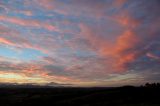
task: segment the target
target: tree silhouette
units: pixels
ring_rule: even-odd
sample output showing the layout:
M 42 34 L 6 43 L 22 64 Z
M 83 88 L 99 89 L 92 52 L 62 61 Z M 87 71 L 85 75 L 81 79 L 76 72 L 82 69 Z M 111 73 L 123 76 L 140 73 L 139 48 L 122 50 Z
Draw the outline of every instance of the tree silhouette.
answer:
M 144 87 L 153 88 L 160 88 L 160 83 L 146 83 Z

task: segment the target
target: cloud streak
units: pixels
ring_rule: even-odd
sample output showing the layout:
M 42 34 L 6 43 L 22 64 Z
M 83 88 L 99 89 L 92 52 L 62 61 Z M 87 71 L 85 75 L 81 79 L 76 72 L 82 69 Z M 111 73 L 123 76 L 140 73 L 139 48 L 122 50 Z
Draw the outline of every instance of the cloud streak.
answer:
M 160 45 L 160 39 L 159 35 L 160 23 L 159 25 L 160 17 L 159 6 L 160 2 L 157 0 L 148 1 L 144 0 L 136 0 L 132 1 L 128 0 L 85 0 L 77 1 L 79 0 L 34 0 L 26 1 L 28 0 L 13 2 L 14 1 L 7 2 L 3 0 L 0 3 L 0 27 L 0 75 L 6 75 L 5 80 L 12 81 L 7 76 L 13 75 L 18 78 L 12 82 L 18 82 L 23 75 L 25 76 L 24 81 L 29 81 L 31 78 L 31 82 L 46 83 L 54 82 L 61 83 L 72 84 L 80 86 L 113 85 L 118 85 L 132 83 L 136 85 L 137 79 L 142 83 L 146 81 L 159 81 L 160 79 L 156 76 L 159 75 Z M 123 82 L 121 84 L 117 81 Z

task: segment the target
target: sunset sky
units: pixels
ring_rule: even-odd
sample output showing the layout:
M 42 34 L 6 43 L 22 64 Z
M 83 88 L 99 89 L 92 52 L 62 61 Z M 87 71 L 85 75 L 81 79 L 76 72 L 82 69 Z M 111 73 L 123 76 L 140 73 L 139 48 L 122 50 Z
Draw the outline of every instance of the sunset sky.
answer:
M 50 83 L 69 84 L 75 86 L 119 86 L 128 84 L 133 85 L 139 85 L 148 82 L 160 82 L 160 0 L 0 0 L 0 83 L 30 83 L 43 84 Z

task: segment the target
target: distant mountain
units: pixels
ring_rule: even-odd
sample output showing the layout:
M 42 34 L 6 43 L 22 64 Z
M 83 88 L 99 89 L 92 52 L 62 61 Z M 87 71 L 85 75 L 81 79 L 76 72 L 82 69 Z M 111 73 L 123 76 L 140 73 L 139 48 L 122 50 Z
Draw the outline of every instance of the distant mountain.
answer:
M 12 87 L 21 88 L 41 88 L 45 87 L 46 88 L 59 87 L 67 87 L 73 85 L 71 84 L 62 84 L 54 82 L 49 82 L 51 83 L 44 84 L 30 83 L 25 83 L 21 84 L 17 83 L 0 83 L 0 88 L 5 88 L 3 87 L 7 88 L 5 87 L 10 88 L 14 88 Z
M 47 83 L 46 86 L 72 86 L 72 84 L 65 84 L 61 83 L 49 82 L 51 83 Z

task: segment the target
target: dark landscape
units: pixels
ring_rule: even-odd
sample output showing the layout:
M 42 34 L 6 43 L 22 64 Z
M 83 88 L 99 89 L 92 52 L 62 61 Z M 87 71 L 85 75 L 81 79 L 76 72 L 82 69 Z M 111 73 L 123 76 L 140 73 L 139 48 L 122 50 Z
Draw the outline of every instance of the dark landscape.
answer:
M 0 106 L 82 106 L 160 106 L 160 0 L 0 0 Z
M 27 86 L 29 87 L 23 86 L 17 86 L 8 87 L 10 86 L 2 87 L 0 89 L 0 102 L 1 106 L 11 106 L 15 105 L 24 106 L 34 106 L 38 105 L 49 106 L 160 106 L 160 86 L 157 84 L 147 84 L 144 86 L 139 87 L 127 86 L 112 88 L 101 87 L 89 88 L 84 88 L 58 87 L 55 88 L 49 87 Z

